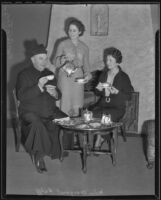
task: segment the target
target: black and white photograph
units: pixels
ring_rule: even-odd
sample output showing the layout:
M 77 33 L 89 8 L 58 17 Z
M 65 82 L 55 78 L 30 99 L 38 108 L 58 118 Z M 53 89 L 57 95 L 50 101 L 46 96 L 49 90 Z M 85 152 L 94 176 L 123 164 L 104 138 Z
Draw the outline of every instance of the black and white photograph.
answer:
M 159 91 L 160 53 L 160 3 L 127 3 L 62 3 L 9 3 L 1 2 L 1 9 L 1 86 L 1 131 L 2 179 L 2 194 L 6 197 L 26 196 L 62 199 L 66 197 L 76 199 L 81 197 L 94 198 L 100 198 L 123 199 L 123 197 L 131 199 L 135 197 L 150 199 L 159 199 L 160 151 L 159 104 L 160 95 Z

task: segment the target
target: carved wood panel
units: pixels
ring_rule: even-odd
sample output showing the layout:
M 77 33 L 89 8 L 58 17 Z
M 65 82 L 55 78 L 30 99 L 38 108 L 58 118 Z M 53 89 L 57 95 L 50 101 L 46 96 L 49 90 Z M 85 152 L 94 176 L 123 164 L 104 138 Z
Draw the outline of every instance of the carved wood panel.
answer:
M 125 127 L 126 133 L 137 133 L 138 131 L 138 119 L 139 103 L 139 92 L 132 92 L 132 95 L 131 100 L 126 102 L 126 111 L 122 121 L 125 123 Z

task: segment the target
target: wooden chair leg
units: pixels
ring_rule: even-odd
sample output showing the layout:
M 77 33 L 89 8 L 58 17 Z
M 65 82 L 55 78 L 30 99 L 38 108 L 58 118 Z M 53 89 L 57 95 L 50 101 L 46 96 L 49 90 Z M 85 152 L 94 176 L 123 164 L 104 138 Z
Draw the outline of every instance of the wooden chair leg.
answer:
M 19 152 L 21 141 L 21 128 L 19 127 L 17 128 L 16 129 L 16 152 Z
M 126 142 L 127 141 L 125 129 L 125 124 L 124 124 L 120 127 L 121 129 L 121 133 L 123 137 L 124 142 Z

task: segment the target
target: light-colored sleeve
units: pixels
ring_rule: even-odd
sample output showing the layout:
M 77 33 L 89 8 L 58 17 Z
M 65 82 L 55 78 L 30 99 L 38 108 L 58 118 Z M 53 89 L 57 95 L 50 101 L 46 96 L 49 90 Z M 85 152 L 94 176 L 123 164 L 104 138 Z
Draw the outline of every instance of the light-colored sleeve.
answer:
M 83 64 L 84 76 L 88 76 L 89 78 L 90 80 L 92 76 L 90 72 L 89 56 L 89 48 L 86 46 L 85 45 L 84 51 Z
M 60 67 L 61 63 L 60 62 L 60 56 L 64 55 L 63 54 L 64 45 L 62 41 L 58 46 L 57 49 L 56 54 L 54 58 L 53 63 L 56 68 Z

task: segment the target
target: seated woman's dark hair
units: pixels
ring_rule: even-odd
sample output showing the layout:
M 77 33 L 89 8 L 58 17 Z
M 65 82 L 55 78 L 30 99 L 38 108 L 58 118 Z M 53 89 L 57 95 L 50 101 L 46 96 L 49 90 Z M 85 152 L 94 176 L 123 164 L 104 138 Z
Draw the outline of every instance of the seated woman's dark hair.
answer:
M 107 56 L 110 55 L 116 59 L 116 62 L 120 64 L 122 61 L 122 54 L 120 50 L 114 47 L 111 47 L 104 49 L 103 58 L 103 60 L 106 65 Z
M 65 21 L 65 25 L 64 29 L 67 35 L 68 35 L 69 27 L 71 24 L 75 25 L 78 29 L 80 32 L 79 36 L 82 36 L 85 30 L 85 27 L 83 23 L 79 20 L 73 17 L 69 17 L 71 18 L 67 18 Z

